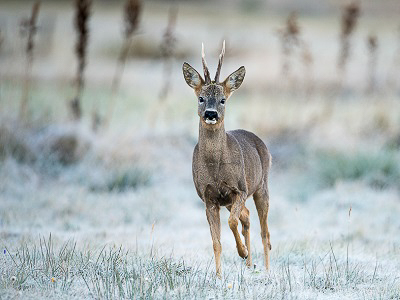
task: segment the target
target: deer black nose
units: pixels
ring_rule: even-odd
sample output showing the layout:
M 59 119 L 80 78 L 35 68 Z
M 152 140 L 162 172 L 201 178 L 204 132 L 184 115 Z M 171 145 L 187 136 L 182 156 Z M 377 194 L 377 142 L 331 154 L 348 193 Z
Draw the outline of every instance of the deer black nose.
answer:
M 210 119 L 208 120 L 218 119 L 218 115 L 217 111 L 206 110 L 204 115 L 204 119 Z

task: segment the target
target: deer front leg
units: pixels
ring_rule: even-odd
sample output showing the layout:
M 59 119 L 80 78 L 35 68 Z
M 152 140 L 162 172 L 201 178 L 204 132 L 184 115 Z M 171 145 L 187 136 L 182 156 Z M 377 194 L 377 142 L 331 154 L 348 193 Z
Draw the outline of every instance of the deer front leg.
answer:
M 207 200 L 206 205 L 206 214 L 210 229 L 213 245 L 214 254 L 216 267 L 216 273 L 217 277 L 221 278 L 221 253 L 222 249 L 220 241 L 220 215 L 219 210 L 220 210 L 219 206 Z
M 240 194 L 235 194 L 235 198 L 232 205 L 230 212 L 230 216 L 228 222 L 229 226 L 233 233 L 235 238 L 238 252 L 239 256 L 245 259 L 248 257 L 248 252 L 247 247 L 243 244 L 239 234 L 238 227 L 238 221 L 244 206 L 244 198 L 243 196 L 242 198 Z

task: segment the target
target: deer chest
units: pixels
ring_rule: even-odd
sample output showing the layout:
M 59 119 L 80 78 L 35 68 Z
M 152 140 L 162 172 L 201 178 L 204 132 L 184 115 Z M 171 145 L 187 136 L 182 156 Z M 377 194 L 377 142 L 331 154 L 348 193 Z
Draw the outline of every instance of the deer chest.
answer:
M 240 181 L 245 177 L 241 176 L 242 170 L 240 162 L 223 162 L 219 164 L 208 164 L 204 165 L 193 172 L 193 177 L 197 192 L 204 202 L 207 199 L 217 202 L 219 205 L 224 206 L 231 204 L 234 196 L 239 192 L 239 186 L 243 186 Z
M 205 189 L 204 194 L 205 198 L 217 203 L 222 206 L 226 206 L 232 204 L 233 201 L 238 189 L 230 186 L 224 182 L 217 182 L 219 183 L 208 184 Z

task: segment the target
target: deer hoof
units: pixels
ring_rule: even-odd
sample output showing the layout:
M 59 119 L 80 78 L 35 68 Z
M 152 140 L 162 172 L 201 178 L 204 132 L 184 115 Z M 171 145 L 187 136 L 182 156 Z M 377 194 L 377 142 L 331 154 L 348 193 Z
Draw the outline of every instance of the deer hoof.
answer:
M 239 247 L 238 249 L 238 253 L 241 258 L 246 259 L 247 259 L 248 255 L 248 251 L 246 247 L 247 246 L 243 246 L 239 251 Z
M 247 257 L 246 262 L 246 266 L 247 268 L 251 268 L 253 266 L 252 263 L 251 259 L 248 259 Z

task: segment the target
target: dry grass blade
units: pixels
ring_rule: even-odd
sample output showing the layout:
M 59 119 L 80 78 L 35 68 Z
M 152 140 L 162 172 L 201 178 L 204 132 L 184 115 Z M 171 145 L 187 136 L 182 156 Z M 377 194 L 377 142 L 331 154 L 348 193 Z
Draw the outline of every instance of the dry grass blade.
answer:
M 77 42 L 76 41 L 75 51 L 78 62 L 78 66 L 77 70 L 76 79 L 77 88 L 75 97 L 70 103 L 70 107 L 72 115 L 75 120 L 80 119 L 82 114 L 80 102 L 83 89 L 84 85 L 84 70 L 86 65 L 87 51 L 88 40 L 89 34 L 88 23 L 90 15 L 91 0 L 76 0 L 75 3 L 76 13 L 74 21 L 75 29 L 78 35 Z
M 34 55 L 33 56 L 34 44 L 34 38 L 37 31 L 37 22 L 40 6 L 40 2 L 36 1 L 32 6 L 31 15 L 29 19 L 22 20 L 20 27 L 20 32 L 22 35 L 27 34 L 27 42 L 25 50 L 26 58 L 26 64 L 24 85 L 23 92 L 20 109 L 20 119 L 22 120 L 26 118 L 29 92 L 31 81 L 31 77 L 32 67 Z

